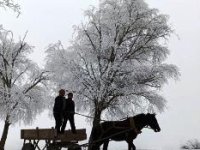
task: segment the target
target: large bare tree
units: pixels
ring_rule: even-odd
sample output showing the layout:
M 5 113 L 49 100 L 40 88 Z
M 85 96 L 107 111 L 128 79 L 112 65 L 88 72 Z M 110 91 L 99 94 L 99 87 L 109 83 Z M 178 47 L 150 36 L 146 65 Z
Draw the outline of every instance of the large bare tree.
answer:
M 49 46 L 47 60 L 47 69 L 52 72 L 52 80 L 59 86 L 64 86 L 69 89 L 76 91 L 77 98 L 76 100 L 79 110 L 86 111 L 93 117 L 93 126 L 99 124 L 103 114 L 104 117 L 114 116 L 120 117 L 134 114 L 140 112 L 152 112 L 163 111 L 166 105 L 166 101 L 160 93 L 160 90 L 167 81 L 171 78 L 178 78 L 179 74 L 176 65 L 164 63 L 169 53 L 167 45 L 167 40 L 173 31 L 167 23 L 167 16 L 159 13 L 157 9 L 150 9 L 146 3 L 142 0 L 103 0 L 99 8 L 93 7 L 85 12 L 87 18 L 87 22 L 79 26 L 75 27 L 74 39 L 71 46 L 66 50 L 60 42 Z
M 46 94 L 44 86 L 47 79 L 47 73 L 39 68 L 35 63 L 31 61 L 28 57 L 33 48 L 27 44 L 24 40 L 25 37 L 21 40 L 17 42 L 14 42 L 12 31 L 8 31 L 1 28 L 0 31 L 0 115 L 0 119 L 4 121 L 4 127 L 1 139 L 0 140 L 0 150 L 4 149 L 10 125 L 22 121 L 25 123 L 31 123 L 38 113 L 39 113 L 44 109 L 45 105 L 45 96 Z

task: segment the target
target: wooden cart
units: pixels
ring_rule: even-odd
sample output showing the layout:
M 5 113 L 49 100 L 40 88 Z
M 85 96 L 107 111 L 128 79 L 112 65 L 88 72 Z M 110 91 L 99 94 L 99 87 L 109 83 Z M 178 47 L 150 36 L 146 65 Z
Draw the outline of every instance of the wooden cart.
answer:
M 24 141 L 23 145 L 22 150 L 62 150 L 60 149 L 64 147 L 67 148 L 69 150 L 81 150 L 81 148 L 78 144 L 78 141 L 86 140 L 87 136 L 86 133 L 86 129 L 77 129 L 77 133 L 75 134 L 72 133 L 71 130 L 67 130 L 62 134 L 57 134 L 55 129 L 54 128 L 48 129 L 39 129 L 38 127 L 35 129 L 22 129 L 21 132 L 21 139 L 25 140 Z M 44 144 L 41 143 L 42 140 Z

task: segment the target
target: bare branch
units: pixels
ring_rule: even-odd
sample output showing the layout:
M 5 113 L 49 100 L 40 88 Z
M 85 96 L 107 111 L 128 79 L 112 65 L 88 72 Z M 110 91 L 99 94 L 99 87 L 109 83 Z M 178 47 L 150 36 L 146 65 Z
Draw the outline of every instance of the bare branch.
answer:
M 23 93 L 26 94 L 27 93 L 36 86 L 43 81 L 47 79 L 48 78 L 44 75 L 48 72 L 46 71 L 42 72 L 37 78 L 36 77 L 33 83 L 25 90 L 24 91 Z

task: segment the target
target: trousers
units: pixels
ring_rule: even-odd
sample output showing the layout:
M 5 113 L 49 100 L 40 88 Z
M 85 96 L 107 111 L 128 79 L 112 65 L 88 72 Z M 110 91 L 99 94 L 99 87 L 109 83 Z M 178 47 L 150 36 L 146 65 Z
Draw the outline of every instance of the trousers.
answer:
M 53 116 L 54 114 L 55 122 L 55 128 L 57 131 L 57 133 L 60 133 L 61 131 L 61 129 L 60 129 L 62 125 L 62 114 L 60 113 L 54 113 Z
M 72 132 L 72 133 L 76 133 L 76 129 L 74 121 L 74 114 L 65 114 L 64 116 L 64 120 L 61 128 L 61 132 L 64 132 L 65 128 L 67 124 L 68 119 L 69 120 Z

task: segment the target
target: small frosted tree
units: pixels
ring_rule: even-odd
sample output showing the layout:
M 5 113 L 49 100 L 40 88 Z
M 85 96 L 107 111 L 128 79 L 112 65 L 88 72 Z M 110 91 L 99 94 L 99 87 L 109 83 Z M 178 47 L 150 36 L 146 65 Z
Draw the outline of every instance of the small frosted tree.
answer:
M 75 37 L 71 46 L 66 51 L 60 42 L 53 45 L 49 46 L 47 60 L 47 70 L 52 71 L 52 80 L 69 89 L 76 90 L 77 100 L 77 107 L 84 112 L 86 109 L 93 118 L 93 126 L 99 124 L 103 113 L 105 117 L 114 116 L 120 117 L 134 114 L 140 112 L 152 112 L 163 111 L 167 102 L 158 92 L 170 78 L 178 78 L 179 74 L 175 65 L 164 63 L 169 53 L 166 42 L 172 32 L 167 22 L 167 16 L 159 13 L 157 9 L 150 9 L 143 0 L 105 0 L 100 4 L 100 8 L 93 7 L 85 12 L 88 19 L 86 23 L 79 26 L 75 27 Z
M 12 32 L 5 30 L 1 28 L 0 31 L 0 115 L 0 119 L 4 121 L 4 127 L 2 135 L 0 142 L 0 149 L 3 150 L 5 145 L 10 125 L 22 121 L 25 123 L 31 123 L 38 113 L 42 112 L 45 106 L 45 96 L 46 94 L 44 86 L 47 79 L 47 75 L 46 72 L 41 70 L 35 63 L 31 61 L 28 57 L 33 48 L 26 43 L 23 39 L 15 43 L 14 41 Z

